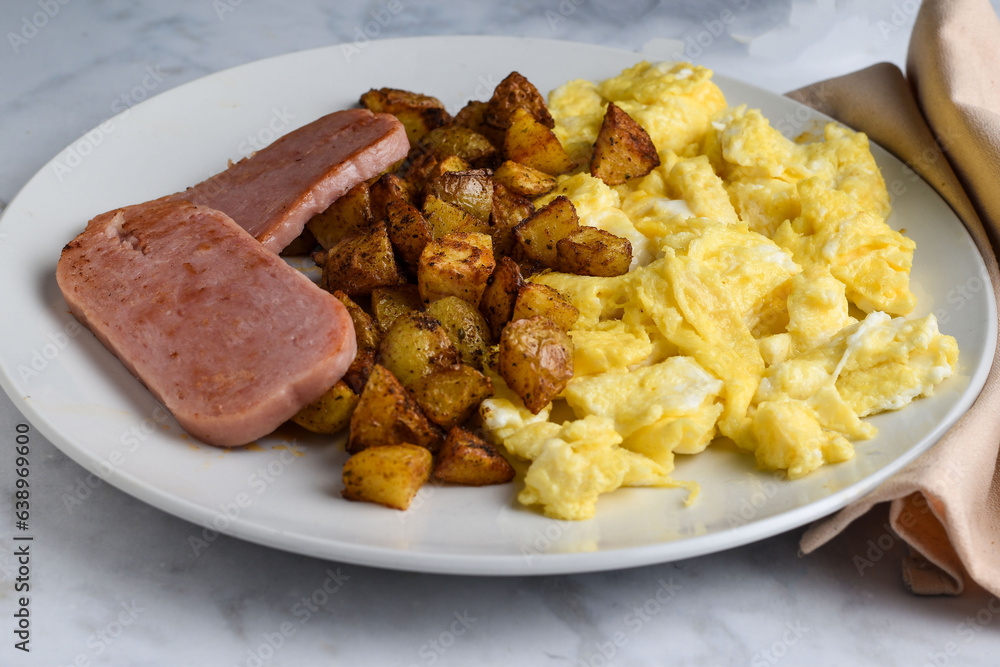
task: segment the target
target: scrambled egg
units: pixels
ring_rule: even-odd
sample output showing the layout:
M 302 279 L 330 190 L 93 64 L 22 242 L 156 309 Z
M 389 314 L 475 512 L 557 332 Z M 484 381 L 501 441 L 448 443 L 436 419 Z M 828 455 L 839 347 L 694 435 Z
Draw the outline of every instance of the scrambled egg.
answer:
M 616 277 L 586 277 L 547 271 L 530 279 L 559 290 L 581 313 L 572 331 L 575 375 L 558 399 L 573 413 L 570 419 L 554 419 L 552 404 L 534 416 L 495 374 L 496 397 L 483 402 L 481 413 L 486 431 L 512 454 L 530 461 L 519 500 L 561 520 L 592 517 L 599 495 L 624 486 L 686 487 L 692 501 L 698 485 L 673 479 L 674 456 L 700 453 L 717 438 L 727 438 L 754 455 L 760 469 L 786 470 L 790 479 L 853 456 L 853 441 L 873 438 L 876 429 L 861 417 L 906 406 L 952 374 L 959 354 L 954 338 L 939 333 L 934 315 L 912 320 L 903 317 L 916 306 L 908 281 L 915 244 L 886 224 L 890 200 L 864 134 L 830 123 L 821 142 L 798 143 L 783 136 L 756 110 L 729 106 L 706 68 L 684 63 L 639 64 L 604 82 L 571 81 L 550 93 L 549 108 L 557 123 L 553 131 L 581 167 L 560 179 L 557 189 L 536 202 L 539 206 L 562 194 L 572 201 L 582 222 L 630 240 L 634 251 L 629 273 Z M 608 102 L 615 102 L 647 131 L 659 153 L 661 165 L 642 178 L 612 187 L 589 175 L 587 167 Z

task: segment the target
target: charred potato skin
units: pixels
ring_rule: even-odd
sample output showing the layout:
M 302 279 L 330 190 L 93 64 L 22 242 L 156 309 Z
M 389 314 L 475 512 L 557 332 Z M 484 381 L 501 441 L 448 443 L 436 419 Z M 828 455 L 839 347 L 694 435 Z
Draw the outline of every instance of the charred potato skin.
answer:
M 478 306 L 490 275 L 495 267 L 491 237 L 486 234 L 458 232 L 446 235 L 427 244 L 421 254 L 417 275 L 419 293 L 425 304 L 447 296 L 458 296 Z
M 408 387 L 421 377 L 436 368 L 458 363 L 458 353 L 440 322 L 426 313 L 413 311 L 399 316 L 383 337 L 379 351 L 379 363 L 394 375 L 404 387 Z
M 371 502 L 399 510 L 407 510 L 421 487 L 429 480 L 433 464 L 433 456 L 427 449 L 408 443 L 370 448 L 359 452 L 348 459 L 343 468 L 342 477 L 343 486 L 342 495 L 346 500 Z
M 573 343 L 567 332 L 546 317 L 537 316 L 526 319 L 514 320 L 506 325 L 500 337 L 498 372 L 511 389 L 519 395 L 527 408 L 534 414 L 538 414 L 552 399 L 562 391 L 573 376 Z
M 300 410 L 291 420 L 296 424 L 312 432 L 322 434 L 334 434 L 345 428 L 350 422 L 354 410 L 359 400 L 358 396 L 344 380 L 338 382 L 318 399 Z
M 632 179 L 644 176 L 660 164 L 659 156 L 648 134 L 635 120 L 613 103 L 609 103 L 595 145 L 590 167 L 591 175 L 602 180 L 609 185 L 620 185 Z
M 450 429 L 438 455 L 433 471 L 433 478 L 443 482 L 471 486 L 481 486 L 507 483 L 514 479 L 515 471 L 508 461 L 491 445 L 467 430 L 459 427 Z
M 406 443 L 417 445 L 433 452 L 438 451 L 444 435 L 437 426 L 430 422 L 409 393 L 392 373 L 383 366 L 376 364 L 373 368 L 350 420 L 350 433 L 346 447 L 348 452 L 354 454 L 369 448 Z
M 419 379 L 410 388 L 411 394 L 429 419 L 446 430 L 466 422 L 483 400 L 493 395 L 493 384 L 489 378 L 473 367 L 463 364 L 438 368 Z
M 622 275 L 628 272 L 632 258 L 632 248 L 629 240 L 612 234 L 604 230 L 593 227 L 582 226 L 556 242 L 557 253 L 555 267 L 559 271 L 580 275 L 610 277 Z
M 468 301 L 454 296 L 450 296 L 430 302 L 425 311 L 441 323 L 459 354 L 461 362 L 475 368 L 481 368 L 484 355 L 491 342 L 490 329 L 479 310 Z
M 369 295 L 375 288 L 402 284 L 405 280 L 398 267 L 385 224 L 380 222 L 371 232 L 363 235 L 348 236 L 328 251 L 321 279 L 320 286 L 331 292 L 341 290 L 350 296 Z

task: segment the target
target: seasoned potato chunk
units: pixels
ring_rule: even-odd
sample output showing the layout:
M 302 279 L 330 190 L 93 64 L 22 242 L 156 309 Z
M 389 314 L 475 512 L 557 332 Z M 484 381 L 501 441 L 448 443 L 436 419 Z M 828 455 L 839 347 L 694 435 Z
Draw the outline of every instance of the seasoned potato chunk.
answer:
M 452 124 L 434 129 L 425 136 L 418 145 L 419 150 L 432 152 L 440 159 L 450 155 L 455 155 L 474 166 L 481 166 L 489 162 L 496 153 L 496 149 L 487 138 L 471 129 L 461 125 Z
M 515 471 L 508 461 L 491 445 L 467 430 L 459 427 L 455 427 L 450 430 L 438 455 L 433 471 L 433 476 L 440 481 L 470 486 L 479 486 L 508 483 L 515 477 Z
M 569 331 L 579 318 L 579 310 L 573 305 L 555 289 L 538 283 L 526 282 L 518 292 L 511 320 L 525 319 L 536 316 L 543 316 L 553 321 L 564 330 Z
M 496 128 L 505 129 L 511 124 L 513 116 L 519 108 L 524 111 L 545 128 L 553 128 L 555 124 L 554 120 L 548 110 L 544 98 L 533 84 L 528 81 L 523 75 L 515 71 L 510 74 L 496 86 L 492 96 L 488 103 L 484 116 L 486 123 Z
M 521 222 L 535 212 L 534 204 L 528 199 L 511 191 L 502 184 L 494 182 L 493 187 L 493 204 L 491 220 L 494 251 L 496 255 L 507 255 L 511 253 L 514 247 L 514 240 L 513 229 Z
M 661 163 L 654 144 L 644 129 L 626 113 L 613 103 L 609 103 L 596 142 L 590 166 L 591 175 L 602 180 L 609 185 L 620 185 L 631 179 L 638 178 L 646 175 Z
M 419 490 L 428 480 L 432 469 L 433 457 L 427 449 L 407 443 L 369 448 L 354 455 L 345 463 L 342 474 L 343 488 L 342 495 L 346 500 L 372 502 L 395 509 L 406 510 Z
M 406 201 L 402 200 L 393 200 L 386 205 L 386 226 L 390 241 L 404 262 L 411 271 L 415 272 L 419 262 L 420 255 L 426 245 L 433 238 L 431 226 L 420 212 Z
M 489 232 L 489 224 L 470 214 L 460 207 L 445 201 L 430 193 L 425 197 L 423 208 L 423 214 L 430 225 L 433 238 L 438 239 L 448 234 L 456 232 Z
M 498 372 L 514 392 L 519 395 L 527 408 L 535 415 L 566 387 L 566 383 L 573 377 L 573 344 L 569 334 L 547 317 L 536 316 L 531 318 L 512 321 L 505 326 L 500 338 Z
M 519 195 L 535 198 L 546 194 L 555 188 L 556 180 L 547 174 L 522 164 L 508 160 L 498 167 L 493 175 L 494 182 L 502 184 L 511 191 Z
M 519 291 L 524 282 L 517 263 L 508 257 L 501 257 L 488 281 L 479 305 L 479 309 L 488 325 L 493 339 L 498 339 L 503 328 L 512 318 Z
M 491 341 L 490 330 L 483 316 L 470 302 L 456 296 L 448 296 L 434 301 L 427 306 L 426 312 L 441 323 L 459 354 L 461 362 L 480 369 L 484 354 Z
M 372 291 L 371 298 L 372 312 L 380 331 L 384 334 L 400 315 L 413 311 L 421 311 L 423 307 L 416 285 L 407 284 L 394 287 L 378 288 Z
M 399 316 L 385 334 L 380 347 L 380 364 L 390 371 L 403 385 L 409 387 L 418 379 L 435 368 L 454 364 L 458 362 L 458 354 L 441 323 L 426 313 L 412 311 Z
M 378 349 L 381 337 L 381 332 L 372 317 L 343 291 L 337 290 L 332 293 L 346 308 L 352 320 L 356 337 L 358 349 Z
M 579 222 L 575 208 L 570 200 L 564 196 L 559 196 L 517 225 L 513 230 L 519 253 L 528 258 L 540 262 L 551 269 L 557 266 L 557 242 L 579 228 Z
M 389 88 L 382 88 L 377 90 L 373 89 L 363 94 L 360 99 L 361 104 L 374 112 L 385 112 L 396 116 L 405 128 L 410 144 L 414 145 L 432 130 L 448 123 L 451 119 L 442 102 L 436 98 L 407 91 Z
M 368 295 L 374 288 L 401 284 L 404 280 L 397 265 L 385 224 L 379 224 L 368 234 L 346 237 L 329 250 L 323 269 L 320 286 L 329 291 L 341 290 L 350 296 Z
M 506 159 L 521 163 L 550 175 L 558 175 L 569 171 L 574 168 L 575 164 L 554 134 L 552 130 L 537 121 L 525 109 L 516 109 L 506 132 L 504 142 L 504 155 Z
M 477 170 L 447 171 L 428 180 L 425 187 L 426 193 L 461 208 L 484 224 L 488 225 L 492 211 L 493 197 L 492 172 L 487 169 L 475 169 Z
M 375 364 L 351 418 L 347 452 L 356 453 L 368 448 L 405 443 L 415 444 L 434 452 L 440 447 L 443 435 L 439 428 L 430 422 L 409 393 L 392 373 L 380 365 Z
M 556 242 L 557 252 L 556 267 L 559 271 L 581 275 L 612 277 L 627 273 L 632 260 L 632 249 L 630 241 L 595 227 L 582 226 Z
M 323 248 L 330 249 L 347 236 L 365 234 L 371 229 L 373 220 L 371 210 L 368 184 L 363 182 L 356 185 L 336 200 L 322 213 L 318 214 L 308 221 L 307 228 Z
M 354 410 L 359 400 L 358 396 L 345 381 L 339 381 L 318 399 L 300 410 L 291 420 L 295 423 L 312 432 L 323 434 L 334 434 L 346 427 L 349 423 Z
M 454 116 L 453 123 L 467 127 L 486 137 L 496 148 L 502 148 L 505 128 L 497 128 L 490 125 L 486 122 L 486 115 L 489 105 L 486 101 L 471 100 Z
M 410 389 L 415 400 L 430 420 L 446 429 L 463 423 L 473 414 L 484 399 L 493 395 L 493 385 L 489 378 L 473 367 L 463 364 L 457 364 L 452 366 L 437 368 L 415 382 Z
M 420 258 L 417 276 L 419 293 L 425 303 L 447 296 L 456 296 L 478 306 L 488 279 L 495 266 L 491 238 L 487 234 L 456 232 L 432 241 L 425 246 Z
M 373 219 L 377 221 L 385 220 L 387 216 L 387 205 L 392 201 L 400 200 L 413 204 L 413 193 L 409 183 L 394 173 L 386 173 L 381 176 L 370 186 L 369 191 L 370 206 Z
M 378 351 L 376 348 L 359 348 L 354 358 L 345 373 L 342 379 L 356 394 L 360 394 L 363 390 L 371 371 L 374 366 Z

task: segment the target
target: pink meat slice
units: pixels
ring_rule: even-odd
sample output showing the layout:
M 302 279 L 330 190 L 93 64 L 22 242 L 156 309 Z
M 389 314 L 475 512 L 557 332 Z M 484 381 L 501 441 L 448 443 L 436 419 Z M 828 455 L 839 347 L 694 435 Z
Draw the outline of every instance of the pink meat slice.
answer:
M 269 433 L 340 380 L 355 355 L 356 344 L 352 321 L 341 303 L 256 241 L 223 212 L 185 202 L 156 201 L 120 209 L 96 216 L 76 239 L 65 246 L 57 267 L 57 282 L 72 312 L 172 413 L 190 434 L 208 443 L 223 446 L 243 445 Z
M 394 116 L 362 109 L 352 109 L 332 113 L 286 135 L 253 155 L 234 164 L 228 169 L 170 198 L 215 208 L 227 214 L 268 249 L 277 253 L 300 234 L 308 220 L 325 209 L 353 186 L 377 175 L 406 156 L 409 146 L 404 127 Z

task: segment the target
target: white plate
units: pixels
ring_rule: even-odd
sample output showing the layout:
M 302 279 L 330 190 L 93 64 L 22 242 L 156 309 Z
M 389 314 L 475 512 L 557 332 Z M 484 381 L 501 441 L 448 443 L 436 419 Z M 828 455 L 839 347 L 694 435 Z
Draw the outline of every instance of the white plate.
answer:
M 523 73 L 544 92 L 571 78 L 605 79 L 642 58 L 634 53 L 565 42 L 476 36 L 376 41 L 360 48 L 337 46 L 276 57 L 215 74 L 164 93 L 103 124 L 63 151 L 28 183 L 0 220 L 0 280 L 5 324 L 0 337 L 0 381 L 17 406 L 44 435 L 78 463 L 133 496 L 190 521 L 193 552 L 209 548 L 216 534 L 204 525 L 241 538 L 308 555 L 387 568 L 464 574 L 541 574 L 613 569 L 685 558 L 748 543 L 805 524 L 857 499 L 933 444 L 971 404 L 983 385 L 994 353 L 996 314 L 982 259 L 954 213 L 925 183 L 909 175 L 898 161 L 876 147 L 875 155 L 894 194 L 892 223 L 918 242 L 912 279 L 919 301 L 917 315 L 937 311 L 944 331 L 957 337 L 961 351 L 959 374 L 939 387 L 937 394 L 904 411 L 874 418 L 880 436 L 858 445 L 856 458 L 791 483 L 754 470 L 752 457 L 718 448 L 678 463 L 677 477 L 699 481 L 703 492 L 694 506 L 684 510 L 682 490 L 624 489 L 602 497 L 595 520 L 573 523 L 556 522 L 515 504 L 516 485 L 480 489 L 427 487 L 406 513 L 340 499 L 339 467 L 345 456 L 339 447 L 288 429 L 243 450 L 225 451 L 194 442 L 90 333 L 75 326 L 53 278 L 60 249 L 97 213 L 177 191 L 210 175 L 263 142 L 336 109 L 351 106 L 369 87 L 399 87 L 437 95 L 455 112 L 468 98 L 484 98 L 511 69 Z M 731 102 L 762 108 L 776 125 L 797 134 L 821 116 L 785 98 L 718 76 L 717 81 Z

